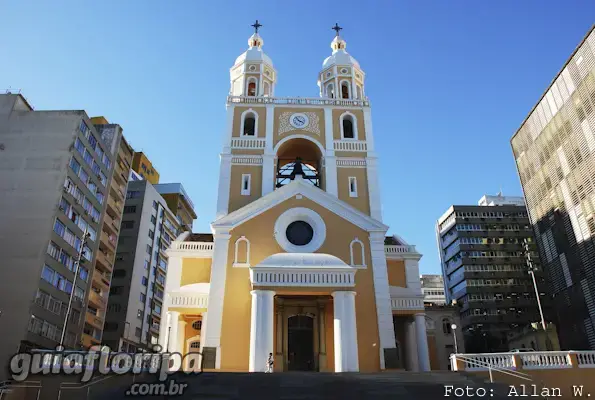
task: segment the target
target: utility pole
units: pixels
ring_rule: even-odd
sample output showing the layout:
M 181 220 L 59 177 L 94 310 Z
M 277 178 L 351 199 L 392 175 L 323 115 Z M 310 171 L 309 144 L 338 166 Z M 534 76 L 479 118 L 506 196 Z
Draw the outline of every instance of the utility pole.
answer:
M 545 321 L 541 304 L 540 296 L 536 282 L 535 274 L 534 272 L 536 268 L 534 266 L 531 257 L 531 253 L 529 247 L 529 243 L 526 237 L 523 243 L 527 266 L 528 268 L 528 273 L 531 275 L 537 301 L 541 320 L 541 324 L 545 335 L 547 336 L 546 324 Z
M 72 304 L 74 296 L 77 280 L 79 274 L 80 266 L 84 251 L 87 241 L 90 237 L 90 235 L 85 227 L 82 243 L 75 262 L 75 266 L 74 277 L 71 291 L 70 293 L 68 305 L 66 313 L 62 330 L 61 337 L 59 344 L 60 349 L 64 349 L 64 342 L 70 315 L 72 308 Z

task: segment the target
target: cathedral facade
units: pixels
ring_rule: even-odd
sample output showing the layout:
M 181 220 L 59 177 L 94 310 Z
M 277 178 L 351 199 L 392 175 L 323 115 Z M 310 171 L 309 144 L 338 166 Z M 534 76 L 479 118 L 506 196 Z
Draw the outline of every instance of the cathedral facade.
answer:
M 380 192 L 370 104 L 365 93 L 365 74 L 358 63 L 346 50 L 346 43 L 338 33 L 331 44 L 332 54 L 325 60 L 318 76 L 319 98 L 275 98 L 277 74 L 272 61 L 262 50 L 263 42 L 255 23 L 256 32 L 250 37 L 248 50 L 238 57 L 230 71 L 231 87 L 227 102 L 227 126 L 220 162 L 217 213 L 210 234 L 183 234 L 174 241 L 167 252 L 169 263 L 159 331 L 160 344 L 165 351 L 182 353 L 201 352 L 204 370 L 264 372 L 269 354 L 274 354 L 274 371 L 300 370 L 340 372 L 372 372 L 387 369 L 430 370 L 423 297 L 420 285 L 418 262 L 422 256 L 399 236 L 385 236 L 388 228 L 382 221 Z

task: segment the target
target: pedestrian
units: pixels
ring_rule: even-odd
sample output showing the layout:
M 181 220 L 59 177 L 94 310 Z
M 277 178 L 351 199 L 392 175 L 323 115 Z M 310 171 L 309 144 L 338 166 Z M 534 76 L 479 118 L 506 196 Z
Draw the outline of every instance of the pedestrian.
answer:
M 266 368 L 265 373 L 271 373 L 273 372 L 274 360 L 272 352 L 271 354 L 270 352 L 266 362 Z

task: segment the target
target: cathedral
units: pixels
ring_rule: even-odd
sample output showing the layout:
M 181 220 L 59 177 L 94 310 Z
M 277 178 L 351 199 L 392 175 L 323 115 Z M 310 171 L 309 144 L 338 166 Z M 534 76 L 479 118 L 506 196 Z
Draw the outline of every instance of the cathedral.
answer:
M 204 370 L 263 372 L 271 352 L 274 358 L 274 371 L 374 372 L 389 369 L 430 370 L 430 356 L 418 264 L 421 255 L 400 236 L 386 236 L 388 226 L 382 222 L 381 201 L 371 110 L 365 87 L 366 75 L 357 60 L 348 53 L 338 25 L 333 28 L 337 33 L 331 43 L 332 54 L 323 61 L 318 79 L 320 98 L 276 97 L 277 72 L 271 59 L 263 50 L 264 41 L 258 31 L 261 26 L 257 21 L 246 51 L 237 58 L 230 70 L 230 90 L 227 100 L 227 121 L 220 161 L 216 217 L 209 233 L 184 233 L 173 242 L 167 253 L 169 261 L 164 302 L 161 312 L 159 343 L 165 351 L 184 353 L 201 352 Z

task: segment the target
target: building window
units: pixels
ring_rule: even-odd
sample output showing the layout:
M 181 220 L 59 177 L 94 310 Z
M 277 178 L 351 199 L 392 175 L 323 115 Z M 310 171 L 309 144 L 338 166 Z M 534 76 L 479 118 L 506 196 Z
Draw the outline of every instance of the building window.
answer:
M 126 195 L 126 199 L 130 199 L 137 198 L 141 196 L 141 192 L 139 191 L 128 191 Z
M 334 85 L 332 84 L 330 84 L 326 86 L 326 94 L 328 98 L 335 98 L 334 91 Z
M 145 260 L 144 263 L 144 269 L 147 270 L 149 269 L 149 261 Z
M 341 84 L 341 97 L 344 99 L 349 99 L 350 97 L 350 93 L 349 84 L 347 81 L 343 81 Z
M 452 332 L 452 326 L 451 321 L 448 319 L 446 318 L 442 320 L 443 333 L 447 335 L 450 335 Z
M 136 206 L 125 206 L 123 210 L 124 213 L 135 213 L 136 211 Z
M 141 280 L 141 284 L 144 286 L 147 286 L 148 285 L 148 281 L 147 277 L 145 277 L 143 276 Z
M 153 230 L 149 230 L 148 236 L 150 237 L 148 238 L 154 239 L 154 236 L 155 234 Z
M 362 91 L 361 86 L 357 85 L 356 88 L 356 93 L 357 99 L 361 99 L 362 97 Z
M 264 96 L 269 96 L 270 94 L 270 86 L 268 82 L 265 82 L 264 85 Z
M 151 217 L 151 221 L 153 225 L 155 225 L 157 221 L 155 216 L 153 214 Z
M 135 336 L 140 338 L 141 336 L 141 330 L 138 326 L 136 329 L 135 327 Z
M 143 318 L 143 312 L 140 308 L 137 312 L 137 318 L 142 320 Z
M 193 329 L 197 330 L 201 330 L 202 326 L 202 321 L 200 320 L 193 322 L 192 327 Z
M 253 77 L 252 79 L 248 82 L 248 86 L 247 95 L 250 96 L 256 96 L 257 91 L 256 90 L 256 82 Z
M 243 174 L 242 176 L 242 180 L 241 195 L 247 196 L 250 195 L 251 185 L 251 175 L 249 174 Z
M 158 208 L 158 203 L 157 201 L 153 201 L 153 207 L 156 211 Z
M 76 175 L 78 175 L 81 168 L 80 163 L 74 159 L 74 156 L 71 160 L 69 165 Z
M 143 302 L 143 305 L 146 301 L 146 294 L 142 293 L 140 293 L 140 300 L 142 304 Z
M 343 139 L 357 139 L 356 121 L 354 116 L 350 113 L 346 113 L 341 116 L 341 133 Z
M 242 129 L 241 131 L 243 136 L 256 136 L 256 122 L 257 118 L 256 114 L 252 111 L 248 111 L 243 115 L 242 120 Z
M 134 226 L 134 221 L 122 221 L 121 226 L 122 229 L 132 229 Z
M 152 246 L 148 244 L 146 246 L 146 250 L 147 254 L 151 255 L 152 251 Z
M 357 188 L 357 182 L 356 177 L 349 177 L 348 180 L 349 178 L 348 184 L 349 182 L 349 196 L 353 198 L 354 198 L 358 197 Z

